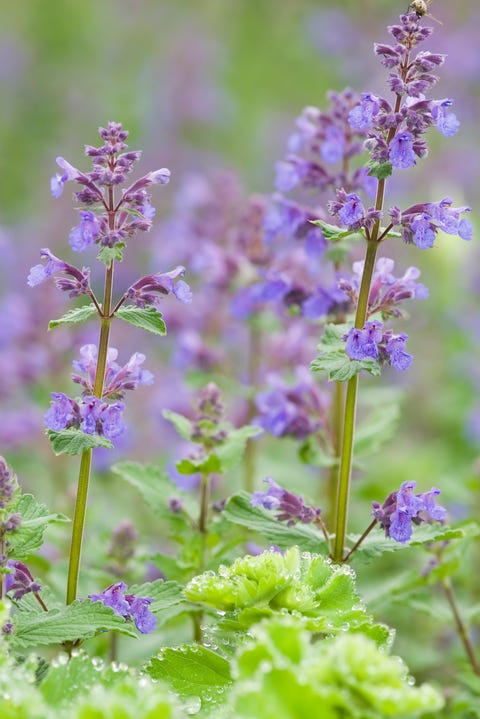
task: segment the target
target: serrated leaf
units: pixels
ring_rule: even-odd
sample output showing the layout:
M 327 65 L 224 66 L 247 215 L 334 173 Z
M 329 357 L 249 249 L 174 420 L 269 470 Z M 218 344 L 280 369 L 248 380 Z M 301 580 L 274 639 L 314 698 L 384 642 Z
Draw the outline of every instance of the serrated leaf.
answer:
M 200 645 L 186 645 L 179 647 L 162 649 L 158 656 L 153 658 L 145 671 L 154 679 L 168 683 L 173 690 L 183 697 L 197 696 L 201 699 L 205 698 L 210 703 L 223 701 L 224 690 L 232 683 L 229 662 L 225 659 L 209 649 Z
M 383 163 L 371 160 L 366 164 L 369 169 L 369 175 L 374 177 L 380 180 L 385 179 L 392 175 L 393 170 L 391 162 L 388 161 Z
M 87 434 L 78 429 L 66 429 L 59 432 L 49 430 L 47 434 L 52 444 L 53 451 L 57 456 L 62 454 L 73 455 L 82 454 L 84 451 L 100 447 L 109 449 L 114 447 L 111 441 L 105 437 Z
M 134 326 L 149 332 L 158 336 L 164 336 L 166 333 L 166 326 L 161 313 L 153 307 L 142 308 L 133 306 L 121 306 L 114 315 L 124 321 Z
M 69 310 L 61 318 L 49 321 L 48 329 L 52 329 L 60 325 L 85 322 L 92 317 L 99 314 L 94 304 L 89 304 Z
M 310 525 L 298 524 L 290 527 L 274 518 L 274 514 L 260 508 L 251 506 L 250 495 L 245 492 L 231 496 L 225 507 L 223 515 L 228 521 L 244 526 L 257 532 L 263 536 L 271 543 L 283 549 L 287 549 L 293 545 L 298 545 L 301 550 L 321 553 L 326 551 L 326 541 L 321 532 Z
M 22 518 L 22 522 L 19 528 L 8 535 L 9 545 L 9 553 L 16 559 L 23 559 L 41 546 L 43 541 L 43 535 L 48 524 L 55 522 L 67 522 L 70 520 L 65 515 L 54 513 L 49 513 L 46 505 L 38 503 L 34 496 L 30 494 L 21 494 L 12 506 L 12 510 L 21 514 Z
M 60 610 L 56 608 L 40 614 L 19 613 L 14 616 L 14 630 L 12 641 L 16 649 L 23 649 L 40 645 L 57 644 L 67 641 L 90 638 L 103 631 L 116 631 L 134 637 L 138 636 L 132 624 L 127 623 L 123 618 L 115 614 L 113 610 L 100 602 L 92 602 L 89 598 L 82 601 L 78 600 Z
M 193 431 L 193 425 L 191 421 L 183 415 L 173 411 L 167 409 L 163 410 L 162 414 L 165 419 L 172 423 L 175 428 L 182 438 L 189 440 L 191 439 Z
M 357 360 L 353 360 L 348 357 L 345 351 L 345 341 L 342 337 L 350 330 L 350 325 L 343 324 L 341 325 L 330 324 L 325 326 L 324 334 L 320 343 L 317 348 L 319 351 L 317 358 L 312 361 L 311 366 L 312 371 L 326 371 L 329 380 L 342 382 L 347 381 L 364 369 L 374 376 L 380 375 L 381 371 L 379 364 L 373 359 Z
M 99 251 L 96 259 L 104 264 L 108 267 L 112 261 L 117 261 L 121 262 L 123 259 L 123 250 L 127 245 L 123 242 L 119 242 L 113 247 L 102 247 Z

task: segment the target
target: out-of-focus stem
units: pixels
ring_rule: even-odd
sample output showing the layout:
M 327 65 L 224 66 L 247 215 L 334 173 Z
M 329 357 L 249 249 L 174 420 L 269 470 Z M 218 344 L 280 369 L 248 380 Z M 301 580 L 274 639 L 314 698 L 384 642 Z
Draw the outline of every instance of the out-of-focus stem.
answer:
M 474 672 L 478 676 L 480 676 L 480 666 L 475 655 L 474 649 L 467 628 L 462 619 L 451 580 L 448 577 L 442 580 L 441 585 L 453 614 L 457 633 L 463 645 L 470 664 Z
M 248 384 L 250 393 L 247 411 L 247 422 L 249 422 L 254 418 L 256 413 L 255 394 L 258 384 L 258 376 L 260 363 L 261 343 L 261 329 L 255 321 L 252 321 L 249 331 L 248 375 Z M 253 492 L 255 488 L 255 472 L 257 447 L 258 445 L 256 439 L 249 438 L 246 443 L 244 457 L 244 489 L 248 492 Z

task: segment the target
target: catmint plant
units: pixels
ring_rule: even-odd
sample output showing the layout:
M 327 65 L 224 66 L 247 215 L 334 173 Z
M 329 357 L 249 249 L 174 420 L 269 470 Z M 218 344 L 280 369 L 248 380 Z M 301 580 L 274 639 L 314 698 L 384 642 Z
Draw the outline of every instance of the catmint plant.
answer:
M 79 322 L 97 316 L 99 323 L 98 345 L 85 345 L 80 350 L 80 359 L 74 361 L 73 382 L 82 388 L 80 397 L 71 397 L 62 392 L 53 392 L 51 405 L 44 417 L 54 449 L 57 453 L 81 454 L 81 458 L 73 525 L 67 587 L 67 605 L 76 598 L 93 449 L 98 446 L 111 447 L 125 430 L 123 417 L 125 392 L 153 383 L 153 374 L 141 367 L 146 357 L 137 351 L 125 365 L 117 364 L 118 351 L 109 345 L 111 324 L 116 317 L 161 336 L 165 333 L 165 326 L 158 305 L 161 298 L 171 293 L 186 304 L 192 300 L 188 285 L 181 278 L 185 271 L 181 266 L 169 272 L 149 274 L 136 281 L 116 297 L 114 283 L 114 265 L 123 260 L 123 251 L 135 234 L 150 231 L 155 213 L 149 192 L 153 185 L 166 185 L 170 178 L 170 171 L 164 168 L 150 172 L 131 182 L 130 177 L 141 152 L 128 150 L 126 142 L 128 134 L 119 123 L 111 122 L 99 131 L 102 143 L 98 148 L 87 144 L 84 152 L 92 162 L 92 170 L 83 172 L 61 157 L 56 158 L 60 171 L 51 180 L 50 187 L 53 198 L 61 198 L 66 182 L 73 182 L 81 187 L 74 194 L 80 220 L 69 234 L 69 245 L 75 253 L 97 250 L 96 259 L 105 266 L 103 297 L 98 298 L 90 285 L 90 267 L 79 268 L 57 257 L 47 247 L 40 252 L 43 263 L 31 268 L 27 283 L 33 288 L 53 276 L 58 288 L 70 297 L 87 296 L 92 303 L 75 308 L 49 326 Z
M 319 357 L 314 363 L 314 369 L 328 370 L 330 378 L 348 380 L 342 424 L 343 439 L 341 449 L 336 508 L 335 542 L 333 556 L 338 563 L 344 560 L 345 542 L 352 465 L 354 432 L 359 372 L 363 369 L 378 375 L 381 364 L 388 364 L 398 371 L 406 371 L 414 360 L 406 347 L 407 335 L 385 326 L 383 320 L 401 315 L 398 305 L 406 298 L 423 299 L 428 293 L 424 286 L 415 282 L 419 275 L 418 269 L 409 268 L 402 279 L 395 279 L 391 273 L 394 264 L 387 258 L 376 259 L 379 248 L 385 241 L 402 240 L 424 250 L 432 247 L 440 230 L 467 240 L 472 236 L 472 225 L 464 216 L 469 207 L 454 207 L 450 197 L 436 202 L 419 202 L 403 210 L 394 205 L 389 207 L 386 198 L 386 180 L 395 171 L 408 170 L 427 154 L 426 131 L 434 127 L 447 138 L 457 133 L 459 122 L 451 110 L 452 99 L 431 99 L 427 96 L 437 81 L 434 71 L 443 64 L 445 56 L 417 48 L 432 34 L 433 29 L 422 25 L 420 14 L 413 11 L 400 17 L 400 23 L 388 28 L 394 42 L 390 44 L 376 43 L 375 52 L 383 66 L 389 70 L 388 86 L 393 96 L 391 100 L 368 92 L 363 94 L 358 104 L 349 112 L 349 123 L 353 130 L 366 132 L 364 147 L 369 155 L 367 166 L 370 175 L 377 182 L 374 205 L 364 203 L 358 193 L 339 186 L 336 199 L 329 203 L 329 211 L 349 233 L 360 233 L 366 244 L 365 261 L 354 268 L 354 280 L 341 280 L 341 286 L 355 303 L 354 325 L 345 331 L 337 331 L 338 345 L 324 336 Z M 341 341 L 348 364 L 340 367 Z M 330 337 L 336 333 L 332 327 Z

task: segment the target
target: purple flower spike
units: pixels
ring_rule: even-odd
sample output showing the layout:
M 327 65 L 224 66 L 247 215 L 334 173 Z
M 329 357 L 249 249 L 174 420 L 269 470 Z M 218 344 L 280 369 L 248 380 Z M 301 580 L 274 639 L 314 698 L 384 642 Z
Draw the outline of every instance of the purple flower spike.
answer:
M 91 594 L 87 596 L 93 601 L 101 601 L 104 605 L 112 608 L 117 615 L 121 616 L 127 621 L 134 621 L 137 628 L 142 634 L 151 633 L 156 628 L 157 622 L 155 615 L 148 609 L 153 600 L 145 597 L 137 597 L 134 595 L 125 595 L 125 591 L 128 587 L 123 581 L 109 586 L 100 594 Z
M 405 481 L 397 492 L 391 493 L 381 506 L 378 502 L 372 502 L 372 515 L 380 524 L 385 531 L 386 536 L 390 537 L 396 541 L 403 543 L 409 540 L 412 534 L 412 522 L 417 525 L 422 523 L 435 521 L 444 522 L 446 515 L 446 510 L 435 503 L 435 499 L 441 491 L 434 487 L 429 492 L 417 494 L 413 493 L 417 484 L 413 481 Z
M 15 475 L 8 466 L 4 458 L 0 455 L 0 510 L 4 509 L 10 502 L 17 487 L 17 483 Z

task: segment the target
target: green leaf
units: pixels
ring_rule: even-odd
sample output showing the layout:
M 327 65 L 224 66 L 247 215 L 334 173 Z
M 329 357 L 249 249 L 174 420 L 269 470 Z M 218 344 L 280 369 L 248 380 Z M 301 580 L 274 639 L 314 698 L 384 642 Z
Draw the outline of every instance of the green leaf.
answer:
M 168 683 L 174 691 L 185 697 L 197 696 L 211 703 L 223 701 L 224 690 L 232 684 L 229 662 L 225 659 L 209 649 L 200 645 L 184 645 L 179 647 L 162 649 L 158 656 L 153 658 L 145 671 L 154 679 Z
M 182 438 L 189 440 L 191 439 L 193 430 L 193 423 L 184 416 L 176 412 L 167 409 L 162 412 L 163 417 L 174 425 L 175 428 Z
M 93 602 L 88 599 L 81 601 L 77 600 L 62 609 L 55 608 L 43 613 L 19 613 L 14 616 L 14 632 L 12 641 L 16 649 L 23 649 L 39 645 L 58 644 L 67 641 L 90 638 L 103 631 L 116 631 L 134 637 L 138 636 L 132 624 L 128 623 L 111 609 L 100 602 Z
M 382 445 L 393 437 L 397 428 L 400 417 L 400 409 L 397 402 L 393 401 L 389 403 L 378 404 L 359 426 L 356 432 L 354 442 L 354 455 L 356 456 L 376 452 L 380 449 Z
M 392 175 L 393 170 L 391 162 L 388 161 L 383 163 L 376 161 L 371 160 L 367 162 L 367 166 L 369 169 L 369 175 L 374 177 L 380 180 L 385 179 Z
M 218 473 L 222 472 L 220 461 L 216 454 L 212 453 L 207 456 L 196 459 L 190 458 L 185 458 L 176 462 L 176 467 L 179 473 L 187 475 L 194 474 L 200 472 L 205 474 Z
M 350 230 L 333 225 L 325 222 L 319 219 L 320 220 L 311 220 L 310 223 L 321 228 L 323 236 L 327 241 L 332 242 L 336 242 L 341 239 L 354 235 L 361 236 L 357 230 Z
M 23 559 L 41 546 L 43 541 L 43 535 L 48 524 L 55 522 L 69 522 L 68 517 L 55 513 L 51 514 L 45 505 L 38 503 L 33 495 L 29 494 L 21 494 L 12 507 L 13 512 L 17 512 L 21 514 L 22 518 L 22 522 L 19 528 L 8 535 L 9 545 L 9 553 L 16 559 Z
M 321 448 L 316 438 L 310 436 L 299 446 L 299 456 L 302 462 L 318 467 L 332 467 L 338 464 L 338 458 L 330 455 Z
M 248 425 L 237 429 L 228 430 L 228 435 L 224 443 L 215 449 L 215 453 L 219 460 L 222 473 L 227 472 L 240 462 L 243 457 L 247 441 L 252 438 L 262 434 L 263 430 L 258 426 Z
M 259 533 L 269 541 L 283 549 L 287 549 L 296 543 L 303 551 L 319 552 L 326 551 L 326 541 L 321 531 L 309 525 L 299 524 L 289 526 L 275 519 L 274 515 L 261 508 L 252 507 L 249 493 L 244 492 L 231 496 L 225 507 L 223 514 L 226 519 L 233 523 L 242 525 Z
M 105 437 L 87 434 L 78 429 L 66 429 L 59 432 L 49 430 L 47 433 L 52 445 L 53 451 L 57 456 L 63 454 L 73 455 L 80 454 L 87 450 L 93 449 L 97 447 L 101 447 L 110 449 L 114 447 L 111 441 Z
M 60 318 L 49 322 L 48 329 L 52 329 L 60 325 L 85 322 L 92 317 L 99 314 L 94 304 L 85 305 L 72 309 L 67 312 Z
M 340 381 L 347 381 L 357 374 L 362 370 L 366 370 L 371 374 L 377 376 L 381 373 L 380 367 L 376 360 L 372 359 L 358 360 L 352 360 L 346 355 L 345 348 L 345 341 L 342 337 L 350 330 L 350 325 L 340 325 L 330 324 L 325 326 L 324 334 L 320 343 L 317 348 L 320 352 L 316 359 L 311 362 L 311 369 L 314 371 L 326 371 L 329 380 Z
M 112 467 L 112 471 L 138 490 L 145 500 L 147 504 L 154 514 L 163 518 L 174 519 L 176 518 L 184 520 L 180 515 L 173 515 L 168 506 L 168 498 L 174 494 L 178 496 L 182 494 L 169 478 L 163 470 L 156 466 L 152 465 L 145 465 L 131 461 L 118 462 Z
M 119 242 L 113 247 L 102 247 L 99 251 L 97 255 L 97 260 L 103 263 L 108 267 L 112 261 L 117 261 L 121 262 L 123 259 L 123 250 L 127 245 L 123 242 Z
M 133 306 L 121 306 L 114 315 L 124 321 L 134 326 L 159 336 L 164 336 L 166 333 L 166 326 L 161 313 L 153 307 L 142 308 Z
M 452 528 L 440 525 L 438 523 L 432 524 L 425 523 L 420 526 L 414 527 L 412 537 L 408 542 L 402 543 L 385 536 L 384 531 L 377 527 L 368 535 L 352 556 L 360 561 L 368 561 L 381 555 L 388 552 L 394 552 L 404 550 L 414 546 L 422 545 L 427 543 L 449 541 L 455 539 L 465 538 L 470 530 L 459 527 Z M 348 538 L 352 545 L 358 540 L 360 535 L 348 535 Z

